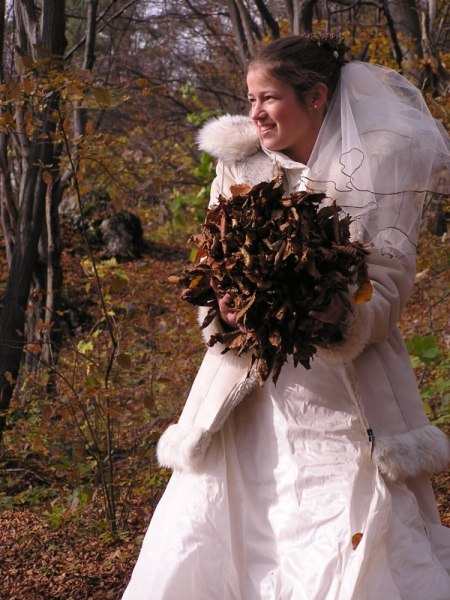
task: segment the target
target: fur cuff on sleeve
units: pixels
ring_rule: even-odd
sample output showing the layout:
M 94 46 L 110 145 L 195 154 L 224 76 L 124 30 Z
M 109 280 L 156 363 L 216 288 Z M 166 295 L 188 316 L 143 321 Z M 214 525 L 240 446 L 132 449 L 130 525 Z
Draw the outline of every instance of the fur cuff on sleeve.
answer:
M 343 334 L 344 340 L 328 347 L 318 347 L 317 352 L 318 356 L 332 363 L 345 363 L 354 360 L 363 350 L 369 341 L 371 329 L 371 320 L 372 314 L 370 308 L 370 301 L 361 305 L 355 307 L 354 311 L 350 313 L 344 326 Z
M 184 427 L 178 423 L 172 425 L 163 433 L 158 442 L 157 449 L 157 456 L 160 466 L 170 468 L 175 471 L 192 471 L 197 469 L 201 463 L 211 440 L 212 432 L 200 427 Z
M 373 454 L 373 458 L 381 473 L 390 481 L 402 480 L 416 477 L 424 473 L 429 474 L 444 471 L 450 463 L 450 440 L 445 433 L 435 426 L 428 425 L 418 429 L 390 436 L 382 436 L 375 439 Z
M 212 385 L 205 392 L 205 396 L 194 418 L 193 423 L 180 422 L 169 426 L 158 441 L 157 452 L 158 461 L 161 466 L 168 467 L 176 471 L 196 471 L 201 467 L 204 456 L 211 442 L 213 434 L 221 430 L 230 414 L 252 391 L 258 387 L 258 376 L 256 368 L 253 366 L 248 374 L 245 374 L 246 368 L 241 372 L 241 378 L 234 384 L 226 395 L 222 398 L 223 383 L 220 379 L 220 373 L 213 378 Z M 220 357 L 228 376 L 224 378 L 229 382 L 232 377 L 232 370 L 226 368 L 227 358 Z M 233 358 L 232 362 L 243 362 L 244 368 L 248 362 Z

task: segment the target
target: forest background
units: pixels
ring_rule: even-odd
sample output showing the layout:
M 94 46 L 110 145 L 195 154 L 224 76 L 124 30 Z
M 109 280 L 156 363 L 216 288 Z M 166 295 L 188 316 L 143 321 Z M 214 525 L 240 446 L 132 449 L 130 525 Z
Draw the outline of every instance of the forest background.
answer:
M 243 72 L 257 44 L 294 31 L 333 31 L 345 36 L 353 58 L 380 63 L 400 71 L 421 89 L 433 115 L 449 128 L 450 8 L 444 0 L 35 0 L 0 0 L 0 207 L 1 213 L 0 312 L 0 599 L 119 599 L 137 556 L 148 521 L 171 473 L 155 464 L 155 446 L 160 433 L 179 414 L 203 351 L 193 308 L 182 302 L 167 277 L 181 272 L 190 262 L 189 235 L 198 231 L 204 216 L 215 163 L 196 149 L 195 132 L 207 119 L 225 113 L 245 113 L 247 106 Z M 449 430 L 449 251 L 446 233 L 446 198 L 437 195 L 427 198 L 419 250 L 419 271 L 413 296 L 401 324 L 418 378 L 425 407 L 432 421 Z M 442 519 L 450 525 L 450 475 L 444 473 L 433 479 Z M 119 242 L 107 236 L 123 234 Z

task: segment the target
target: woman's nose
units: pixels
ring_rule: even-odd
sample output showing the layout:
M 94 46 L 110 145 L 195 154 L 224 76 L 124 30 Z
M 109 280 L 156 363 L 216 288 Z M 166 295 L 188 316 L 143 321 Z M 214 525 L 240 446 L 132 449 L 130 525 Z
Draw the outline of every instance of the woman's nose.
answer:
M 258 120 L 265 116 L 265 112 L 262 107 L 259 103 L 254 103 L 251 108 L 251 112 L 250 117 L 251 115 L 252 120 Z

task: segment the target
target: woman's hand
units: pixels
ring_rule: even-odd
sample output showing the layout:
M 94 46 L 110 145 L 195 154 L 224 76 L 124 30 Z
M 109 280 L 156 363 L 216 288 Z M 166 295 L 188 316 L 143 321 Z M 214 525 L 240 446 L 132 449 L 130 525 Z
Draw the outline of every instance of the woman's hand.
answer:
M 244 327 L 237 325 L 236 312 L 229 308 L 230 303 L 232 300 L 231 294 L 227 293 L 221 295 L 218 289 L 216 282 L 211 278 L 210 284 L 216 296 L 221 320 L 222 320 L 225 325 L 233 329 L 239 329 L 244 332 Z

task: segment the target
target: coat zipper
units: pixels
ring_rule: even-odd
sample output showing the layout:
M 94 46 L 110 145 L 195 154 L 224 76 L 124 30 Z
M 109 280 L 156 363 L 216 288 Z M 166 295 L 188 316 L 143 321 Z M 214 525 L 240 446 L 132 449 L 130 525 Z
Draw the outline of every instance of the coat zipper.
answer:
M 373 454 L 375 443 L 375 435 L 372 428 L 368 422 L 356 383 L 351 364 L 347 363 L 344 366 L 344 379 L 346 384 L 353 404 L 356 410 L 358 418 L 365 429 L 370 447 L 370 455 L 373 456 Z

